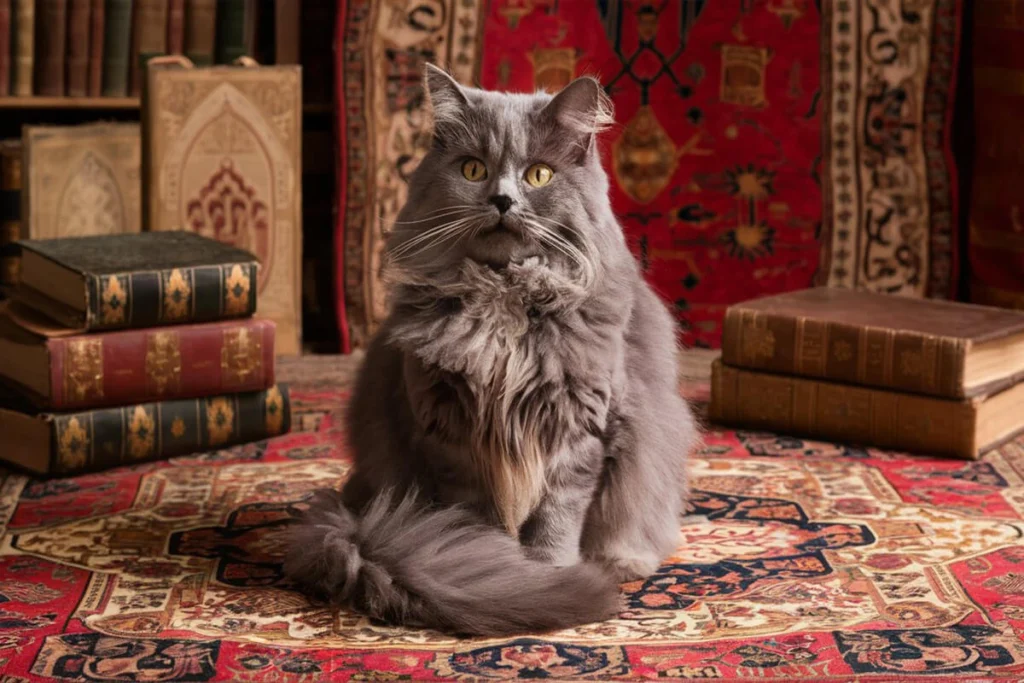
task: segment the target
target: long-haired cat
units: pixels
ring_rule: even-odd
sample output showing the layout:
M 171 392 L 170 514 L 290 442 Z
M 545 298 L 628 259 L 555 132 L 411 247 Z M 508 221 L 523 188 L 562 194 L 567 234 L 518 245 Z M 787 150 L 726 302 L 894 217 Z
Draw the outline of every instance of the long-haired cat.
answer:
M 426 84 L 435 120 L 433 145 L 410 179 L 409 195 L 387 246 L 393 300 L 390 315 L 369 348 L 346 416 L 355 469 L 341 492 L 318 492 L 293 535 L 285 572 L 302 590 L 334 604 L 349 605 L 377 619 L 474 635 L 498 635 L 576 626 L 614 616 L 620 602 L 617 582 L 648 576 L 675 547 L 686 490 L 684 462 L 698 435 L 690 410 L 678 394 L 674 324 L 667 310 L 643 280 L 612 211 L 595 137 L 611 120 L 610 103 L 597 80 L 578 78 L 557 94 L 507 94 L 462 87 L 441 70 L 427 66 Z

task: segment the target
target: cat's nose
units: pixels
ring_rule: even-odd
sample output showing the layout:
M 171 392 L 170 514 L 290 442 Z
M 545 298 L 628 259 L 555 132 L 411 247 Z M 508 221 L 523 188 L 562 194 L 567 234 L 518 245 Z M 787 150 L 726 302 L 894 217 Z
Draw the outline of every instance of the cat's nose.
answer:
M 513 201 L 508 195 L 495 195 L 490 197 L 489 202 L 497 208 L 501 214 L 505 214 L 509 210 L 513 203 Z

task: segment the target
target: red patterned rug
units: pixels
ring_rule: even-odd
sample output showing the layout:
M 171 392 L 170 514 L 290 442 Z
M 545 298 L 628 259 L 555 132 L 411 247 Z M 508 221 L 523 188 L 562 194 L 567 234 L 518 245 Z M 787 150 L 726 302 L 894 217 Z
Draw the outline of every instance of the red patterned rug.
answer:
M 728 680 L 1021 680 L 1024 676 L 1024 441 L 1009 445 L 979 462 L 937 460 L 752 433 L 712 430 L 692 463 L 695 508 L 710 521 L 681 527 L 679 550 L 654 577 L 625 586 L 629 606 L 614 621 L 510 640 L 455 640 L 438 633 L 390 628 L 350 614 L 317 609 L 286 587 L 281 577 L 281 529 L 313 488 L 342 483 L 349 467 L 335 410 L 345 398 L 351 360 L 318 359 L 282 369 L 294 380 L 295 423 L 302 431 L 273 441 L 97 475 L 43 482 L 7 474 L 0 485 L 0 667 L 5 681 L 58 679 L 80 681 L 500 680 L 539 678 L 574 681 L 709 678 Z M 699 382 L 688 389 L 699 402 L 707 393 Z
M 950 297 L 956 285 L 956 181 L 950 142 L 962 0 L 865 1 L 779 0 L 520 0 L 397 2 L 338 0 L 338 136 L 342 146 L 337 230 L 339 318 L 351 346 L 361 346 L 387 313 L 379 273 L 382 239 L 405 199 L 405 178 L 430 145 L 429 124 L 421 84 L 424 62 L 446 64 L 460 81 L 505 90 L 557 89 L 581 73 L 599 76 L 615 103 L 617 125 L 604 138 L 604 162 L 611 177 L 613 205 L 651 282 L 676 311 L 685 343 L 718 347 L 725 307 L 753 296 L 803 288 L 817 283 L 917 296 Z

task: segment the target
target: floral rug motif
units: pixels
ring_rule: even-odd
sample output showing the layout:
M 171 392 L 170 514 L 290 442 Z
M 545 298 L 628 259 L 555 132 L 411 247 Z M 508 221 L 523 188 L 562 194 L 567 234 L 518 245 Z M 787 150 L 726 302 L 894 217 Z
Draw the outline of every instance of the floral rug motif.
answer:
M 13 680 L 113 681 L 402 680 L 461 681 L 542 678 L 579 681 L 709 678 L 727 680 L 932 680 L 1024 679 L 1024 442 L 1011 443 L 978 463 L 935 459 L 711 427 L 691 463 L 695 512 L 707 519 L 680 527 L 679 549 L 654 576 L 623 586 L 628 603 L 617 619 L 559 632 L 504 639 L 459 640 L 440 633 L 389 627 L 343 611 L 337 614 L 310 605 L 281 578 L 285 523 L 313 489 L 343 482 L 349 466 L 337 410 L 346 398 L 350 371 L 332 373 L 321 358 L 315 373 L 285 366 L 300 379 L 293 387 L 296 433 L 270 441 L 176 460 L 61 480 L 39 481 L 8 473 L 0 486 L 0 669 Z M 706 397 L 706 384 L 686 388 L 699 406 Z

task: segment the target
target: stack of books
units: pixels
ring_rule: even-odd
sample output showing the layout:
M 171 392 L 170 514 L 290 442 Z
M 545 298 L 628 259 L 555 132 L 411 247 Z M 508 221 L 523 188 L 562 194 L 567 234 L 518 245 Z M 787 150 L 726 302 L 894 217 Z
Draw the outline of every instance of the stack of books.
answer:
M 901 297 L 850 290 L 817 288 L 757 299 L 730 307 L 725 317 L 721 358 L 713 365 L 709 418 L 725 425 L 940 456 L 974 459 L 1024 432 L 1024 320 L 1022 312 L 952 302 Z
M 67 475 L 215 449 L 277 436 L 290 430 L 290 401 L 286 385 L 275 383 L 275 327 L 272 321 L 255 318 L 258 262 L 250 253 L 189 232 L 162 232 L 21 241 L 21 280 L 13 298 L 0 309 L 0 430 L 2 459 L 35 473 Z

